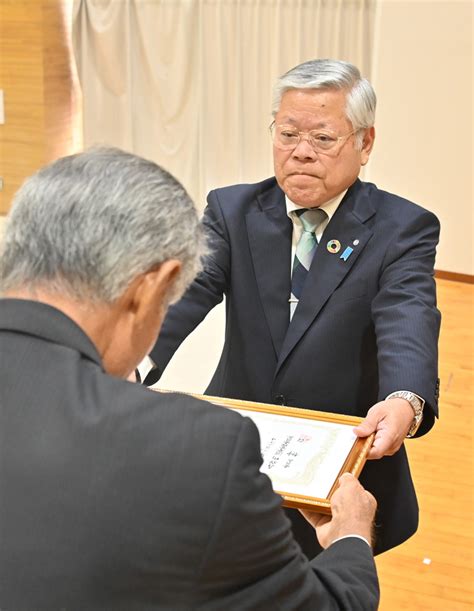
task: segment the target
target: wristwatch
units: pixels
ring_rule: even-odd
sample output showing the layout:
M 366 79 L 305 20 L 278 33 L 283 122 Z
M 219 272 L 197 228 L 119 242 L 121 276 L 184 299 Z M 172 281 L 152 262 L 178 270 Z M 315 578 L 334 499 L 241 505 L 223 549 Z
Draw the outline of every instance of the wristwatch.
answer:
M 396 391 L 388 395 L 386 399 L 397 398 L 401 398 L 407 400 L 410 404 L 414 412 L 414 419 L 412 424 L 406 436 L 408 438 L 413 437 L 417 431 L 421 423 L 423 417 L 423 413 L 424 401 L 414 393 L 409 391 L 401 390 L 403 391 Z

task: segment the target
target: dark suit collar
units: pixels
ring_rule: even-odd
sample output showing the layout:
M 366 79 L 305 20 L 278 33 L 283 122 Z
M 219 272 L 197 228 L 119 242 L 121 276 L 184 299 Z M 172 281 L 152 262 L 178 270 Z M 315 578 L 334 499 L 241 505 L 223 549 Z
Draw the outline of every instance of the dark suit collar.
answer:
M 284 205 L 285 201 L 285 195 L 277 183 L 276 178 L 273 177 L 260 183 L 260 188 L 256 195 L 257 201 L 262 211 L 268 211 L 276 208 L 284 214 L 286 214 L 286 210 Z M 281 208 L 283 203 L 283 209 Z
M 284 194 L 274 178 L 262 182 L 263 189 L 257 193 L 256 200 L 258 207 L 246 215 L 246 223 L 251 254 L 258 292 L 255 297 L 260 299 L 271 336 L 276 356 L 278 355 L 288 327 L 289 319 L 289 309 L 291 249 L 292 224 L 286 213 Z
M 350 212 L 362 223 L 364 223 L 375 214 L 376 210 L 369 196 L 370 187 L 374 186 L 369 183 L 365 183 L 358 179 L 357 179 L 348 190 L 336 212 L 336 214 L 342 210 L 344 210 L 342 214 Z
M 361 181 L 357 180 L 349 189 L 325 230 L 309 271 L 299 303 L 289 327 L 279 354 L 278 370 L 309 327 L 317 317 L 321 310 L 332 294 L 344 280 L 356 262 L 361 253 L 372 236 L 372 232 L 366 223 L 376 212 L 367 194 L 368 188 Z M 336 240 L 341 244 L 338 253 L 328 251 L 328 243 L 332 240 Z M 346 260 L 340 257 L 349 246 L 352 250 Z
M 71 319 L 59 310 L 49 305 L 40 302 L 21 299 L 3 298 L 0 301 L 0 331 L 9 331 L 33 336 L 77 350 L 84 356 L 102 366 L 101 358 L 93 343 L 80 327 Z
M 339 211 L 345 203 L 346 209 L 350 208 L 355 217 L 362 223 L 366 222 L 376 211 L 369 197 L 369 192 L 373 184 L 363 182 L 359 179 L 357 179 L 348 189 L 338 208 Z M 282 218 L 286 217 L 285 195 L 283 191 L 279 186 L 275 177 L 264 180 L 259 185 L 259 190 L 256 196 L 257 201 L 262 211 L 268 211 L 274 209 L 281 214 L 277 215 Z
M 363 224 L 376 213 L 368 195 L 368 185 L 357 179 L 347 192 L 326 229 L 316 256 L 322 262 L 312 267 L 300 303 L 290 326 L 288 301 L 291 283 L 291 252 L 292 224 L 286 213 L 285 196 L 274 177 L 261 182 L 256 198 L 258 209 L 246 215 L 246 221 L 250 247 L 259 294 L 272 338 L 274 349 L 281 365 L 290 352 L 319 312 L 324 304 L 349 271 L 372 234 Z M 341 251 L 337 256 L 326 251 L 327 242 L 331 239 L 339 239 L 344 248 L 356 239 L 360 242 L 346 262 L 340 260 Z

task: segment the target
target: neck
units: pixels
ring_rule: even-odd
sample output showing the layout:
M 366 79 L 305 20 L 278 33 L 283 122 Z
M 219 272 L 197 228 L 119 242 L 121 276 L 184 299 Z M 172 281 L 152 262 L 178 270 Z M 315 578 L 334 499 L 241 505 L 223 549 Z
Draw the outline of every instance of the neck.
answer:
M 117 314 L 114 307 L 108 304 L 98 303 L 98 304 L 85 301 L 79 301 L 67 296 L 63 294 L 54 293 L 42 288 L 37 288 L 33 289 L 18 289 L 4 292 L 3 296 L 7 298 L 14 298 L 40 302 L 51 306 L 59 310 L 75 322 L 87 335 L 96 347 L 100 355 L 103 356 L 105 348 L 110 342 L 111 335 L 113 334 L 117 320 Z

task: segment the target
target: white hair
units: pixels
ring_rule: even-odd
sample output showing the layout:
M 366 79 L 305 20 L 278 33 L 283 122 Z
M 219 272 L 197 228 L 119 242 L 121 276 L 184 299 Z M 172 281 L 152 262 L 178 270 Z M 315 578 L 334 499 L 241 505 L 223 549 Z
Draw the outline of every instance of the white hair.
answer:
M 279 78 L 274 86 L 272 113 L 274 117 L 279 109 L 282 96 L 286 91 L 293 89 L 337 89 L 347 91 L 346 104 L 346 114 L 354 130 L 362 130 L 373 126 L 375 120 L 376 96 L 373 88 L 369 81 L 362 77 L 357 67 L 345 61 L 329 59 L 319 59 L 305 62 L 291 69 Z M 363 134 L 359 133 L 356 137 L 356 146 L 362 147 Z
M 58 159 L 26 180 L 15 196 L 7 221 L 0 260 L 0 290 L 45 288 L 52 292 L 62 293 L 74 299 L 110 303 L 119 298 L 136 276 L 169 259 L 178 259 L 182 264 L 182 269 L 169 301 L 178 299 L 199 270 L 206 247 L 195 207 L 181 184 L 165 170 L 153 162 L 115 148 L 97 147 L 78 154 Z

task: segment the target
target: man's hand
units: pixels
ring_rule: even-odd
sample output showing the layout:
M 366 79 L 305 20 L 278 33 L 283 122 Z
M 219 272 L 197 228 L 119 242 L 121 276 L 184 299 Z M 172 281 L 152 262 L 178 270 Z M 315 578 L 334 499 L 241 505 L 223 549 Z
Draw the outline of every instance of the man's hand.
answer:
M 386 455 L 390 456 L 397 452 L 401 446 L 413 422 L 414 416 L 414 412 L 409 402 L 404 399 L 394 398 L 377 403 L 369 410 L 366 417 L 360 425 L 354 428 L 354 433 L 360 437 L 366 437 L 375 431 L 375 436 L 373 444 L 367 456 L 368 459 L 377 459 Z
M 355 477 L 348 473 L 344 473 L 339 479 L 339 486 L 332 496 L 331 501 L 332 516 L 323 515 L 312 511 L 299 510 L 305 518 L 315 529 L 319 542 L 324 549 L 337 539 L 349 535 L 358 535 L 363 537 L 372 545 L 372 528 L 377 504 L 375 499 L 369 492 L 365 490 Z

